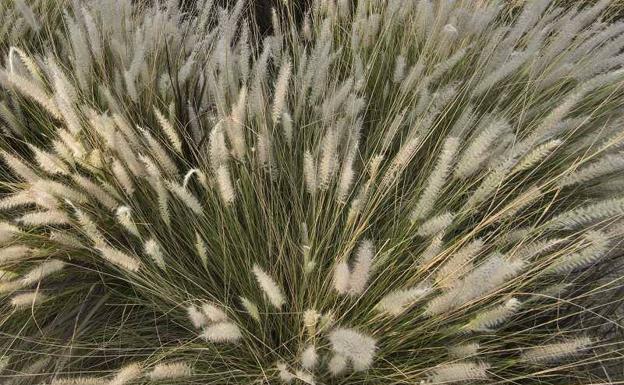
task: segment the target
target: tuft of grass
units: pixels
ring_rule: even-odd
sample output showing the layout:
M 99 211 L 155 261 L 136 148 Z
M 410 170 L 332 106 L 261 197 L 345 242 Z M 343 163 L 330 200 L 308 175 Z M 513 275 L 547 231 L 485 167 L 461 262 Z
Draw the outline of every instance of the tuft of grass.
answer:
M 12 0 L 0 4 L 0 15 L 9 22 L 0 27 L 0 195 L 0 380 L 3 384 L 108 385 L 165 384 L 432 384 L 465 383 L 516 384 L 616 384 L 624 382 L 622 368 L 623 341 L 624 135 L 624 27 L 611 0 L 568 2 L 315 0 L 308 11 L 289 1 L 263 21 L 247 20 L 248 4 L 241 0 L 222 8 L 209 0 L 191 2 L 111 0 L 68 1 Z

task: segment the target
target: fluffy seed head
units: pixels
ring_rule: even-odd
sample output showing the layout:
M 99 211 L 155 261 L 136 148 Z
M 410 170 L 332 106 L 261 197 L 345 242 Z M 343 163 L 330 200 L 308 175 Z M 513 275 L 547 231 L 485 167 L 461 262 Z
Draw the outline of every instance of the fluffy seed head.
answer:
M 217 171 L 217 182 L 221 198 L 225 205 L 229 205 L 233 203 L 235 199 L 235 192 L 232 183 L 229 170 L 226 165 L 221 165 Z
M 38 266 L 34 268 L 23 276 L 20 281 L 24 285 L 30 285 L 39 281 L 46 277 L 51 275 L 61 270 L 65 267 L 65 263 L 61 261 L 57 260 L 50 260 L 42 263 Z
M 96 247 L 102 256 L 102 257 L 114 265 L 131 272 L 136 272 L 140 268 L 141 264 L 137 259 L 119 250 L 109 246 L 105 245 L 101 245 Z
M 108 383 L 110 385 L 125 385 L 131 383 L 137 379 L 142 376 L 142 367 L 138 364 L 137 363 L 127 365 L 120 369 Z
M 231 322 L 218 322 L 205 327 L 200 335 L 204 339 L 209 342 L 220 343 L 232 343 L 236 342 L 242 338 L 242 335 L 237 325 Z
M 343 373 L 347 368 L 347 359 L 342 355 L 338 354 L 334 354 L 328 363 L 328 367 L 329 371 L 332 376 L 337 376 Z
M 415 287 L 410 289 L 397 290 L 384 296 L 376 306 L 379 311 L 388 313 L 394 316 L 397 316 L 404 312 L 412 304 L 426 296 L 432 289 L 428 287 Z
M 477 362 L 460 362 L 456 363 L 451 363 L 442 365 L 432 370 L 432 372 L 428 377 L 427 382 L 432 384 L 449 383 L 455 383 L 468 381 L 483 380 L 487 379 L 488 375 L 487 370 L 490 366 L 488 364 Z
M 37 292 L 26 292 L 28 293 L 17 294 L 11 298 L 11 304 L 17 309 L 25 308 L 37 305 L 46 299 L 46 297 L 44 294 Z
M 259 310 L 256 304 L 251 301 L 245 297 L 241 297 L 241 303 L 247 312 L 255 321 L 260 322 L 261 320 Z
M 282 290 L 274 280 L 263 270 L 257 265 L 254 265 L 252 270 L 259 285 L 261 289 L 268 299 L 272 306 L 279 309 L 287 302 L 283 294 Z
M 588 347 L 593 343 L 591 339 L 587 337 L 577 337 L 577 338 L 562 342 L 550 344 L 547 344 L 528 349 L 522 352 L 521 359 L 524 361 L 535 364 L 554 362 L 568 357 L 578 353 L 581 350 Z
M 189 319 L 194 327 L 198 329 L 208 324 L 209 320 L 207 316 L 194 305 L 189 305 L 186 309 Z
M 329 333 L 329 340 L 334 352 L 350 360 L 355 371 L 359 371 L 364 370 L 371 366 L 373 361 L 376 348 L 376 341 L 371 337 L 349 328 L 338 328 Z
M 217 322 L 226 321 L 228 318 L 225 312 L 213 304 L 206 303 L 201 306 L 204 315 L 212 322 Z
M 191 376 L 192 372 L 191 367 L 187 363 L 183 362 L 175 362 L 173 363 L 162 363 L 155 366 L 147 375 L 151 380 L 176 379 Z
M 145 242 L 144 247 L 145 253 L 151 257 L 158 266 L 163 270 L 166 266 L 163 253 L 160 246 L 156 240 L 152 238 Z
M 350 285 L 350 272 L 348 264 L 345 262 L 340 262 L 335 266 L 334 271 L 334 276 L 333 281 L 335 290 L 340 294 L 345 294 L 349 291 Z
M 305 348 L 301 354 L 301 364 L 304 369 L 308 370 L 312 370 L 317 364 L 318 358 L 318 354 L 314 345 L 310 345 Z
M 356 255 L 355 262 L 349 276 L 349 290 L 350 294 L 355 295 L 362 294 L 366 288 L 371 272 L 372 262 L 375 251 L 372 241 L 368 240 L 363 240 L 358 248 Z

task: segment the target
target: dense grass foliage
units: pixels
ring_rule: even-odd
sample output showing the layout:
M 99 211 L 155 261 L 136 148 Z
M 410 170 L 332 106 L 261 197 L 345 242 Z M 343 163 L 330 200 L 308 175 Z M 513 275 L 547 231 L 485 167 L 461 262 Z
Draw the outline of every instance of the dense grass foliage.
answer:
M 615 9 L 608 0 L 560 5 L 546 1 L 315 0 L 300 22 L 293 3 L 270 13 L 271 34 L 248 17 L 244 0 L 222 7 L 208 0 L 187 3 L 125 0 L 49 1 L 7 0 L 0 7 L 5 23 L 0 30 L 0 127 L 0 381 L 4 384 L 99 385 L 166 384 L 456 384 L 622 384 L 622 338 L 624 189 L 624 22 L 614 21 Z

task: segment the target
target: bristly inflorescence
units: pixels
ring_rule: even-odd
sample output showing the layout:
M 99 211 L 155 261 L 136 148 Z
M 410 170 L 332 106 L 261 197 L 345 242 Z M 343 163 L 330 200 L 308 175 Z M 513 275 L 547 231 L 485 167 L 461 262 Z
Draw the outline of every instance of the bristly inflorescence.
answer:
M 624 91 L 624 27 L 610 1 L 552 1 L 314 0 L 299 24 L 294 3 L 288 1 L 271 11 L 271 33 L 260 31 L 256 20 L 246 18 L 246 2 L 94 0 L 11 0 L 0 6 L 1 18 L 12 21 L 0 28 L 0 306 L 0 383 L 65 385 L 204 384 L 400 384 L 500 383 L 527 384 L 622 383 L 622 252 L 624 232 Z

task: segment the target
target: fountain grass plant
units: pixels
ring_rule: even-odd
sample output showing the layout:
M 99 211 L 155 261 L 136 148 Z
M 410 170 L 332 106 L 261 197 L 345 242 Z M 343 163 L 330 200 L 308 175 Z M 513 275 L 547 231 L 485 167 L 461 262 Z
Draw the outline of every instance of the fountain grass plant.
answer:
M 2 124 L 0 183 L 0 378 L 3 384 L 94 385 L 171 384 L 623 384 L 622 347 L 624 189 L 624 23 L 612 17 L 618 11 L 609 0 L 594 2 L 506 1 L 316 0 L 298 23 L 293 3 L 272 14 L 272 35 L 262 36 L 255 21 L 246 19 L 242 0 L 223 8 L 205 0 L 180 5 L 177 1 L 92 0 L 86 1 L 7 0 L 0 7 L 5 23 L 0 32 L 0 120 Z

